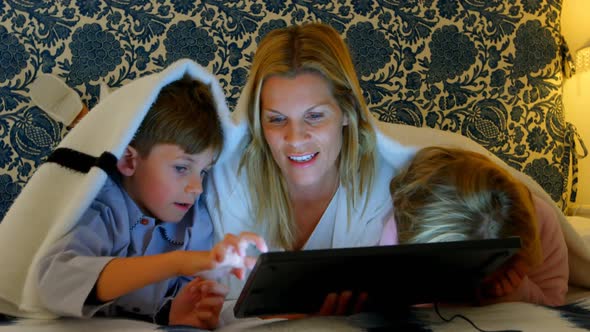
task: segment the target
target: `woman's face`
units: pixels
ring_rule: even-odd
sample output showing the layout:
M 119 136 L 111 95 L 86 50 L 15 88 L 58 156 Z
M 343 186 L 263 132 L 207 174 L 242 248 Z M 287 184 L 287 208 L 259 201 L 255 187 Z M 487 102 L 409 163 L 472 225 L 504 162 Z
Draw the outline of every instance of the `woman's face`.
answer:
M 281 170 L 291 191 L 321 188 L 328 185 L 332 185 L 337 178 L 338 172 L 337 162 L 342 146 L 343 133 L 342 129 L 348 122 L 332 93 L 330 86 L 326 80 L 318 74 L 312 73 L 302 73 L 294 77 L 272 76 L 267 78 L 263 84 L 260 97 L 261 121 L 264 136 L 272 152 L 273 157 Z

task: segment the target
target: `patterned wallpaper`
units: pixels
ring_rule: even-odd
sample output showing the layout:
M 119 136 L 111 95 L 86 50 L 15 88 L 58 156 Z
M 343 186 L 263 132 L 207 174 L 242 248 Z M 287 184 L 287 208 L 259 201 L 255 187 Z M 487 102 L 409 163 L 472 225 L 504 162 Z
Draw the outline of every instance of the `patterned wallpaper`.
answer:
M 366 98 L 374 115 L 383 121 L 438 128 L 460 133 L 473 139 L 516 168 L 530 175 L 541 184 L 564 209 L 568 198 L 568 174 L 571 150 L 569 140 L 572 134 L 564 120 L 561 98 L 563 40 L 559 37 L 561 0 L 290 0 L 228 0 L 170 0 L 67 0 L 49 1 L 5 0 L 0 3 L 0 219 L 35 170 L 68 131 L 30 102 L 28 86 L 40 73 L 53 73 L 74 88 L 91 107 L 98 101 L 101 81 L 115 89 L 140 76 L 160 70 L 179 58 L 190 57 L 208 68 L 219 77 L 231 108 L 235 105 L 246 79 L 254 50 L 262 37 L 274 28 L 312 21 L 321 21 L 330 24 L 341 32 L 350 47 Z

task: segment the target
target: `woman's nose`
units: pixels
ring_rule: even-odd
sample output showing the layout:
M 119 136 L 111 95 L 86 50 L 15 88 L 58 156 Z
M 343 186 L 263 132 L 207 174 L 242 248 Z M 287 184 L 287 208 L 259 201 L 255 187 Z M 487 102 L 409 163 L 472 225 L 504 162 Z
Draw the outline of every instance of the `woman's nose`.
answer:
M 294 122 L 290 122 L 286 127 L 285 137 L 285 141 L 289 143 L 294 144 L 304 141 L 308 137 L 307 130 L 305 124 L 296 123 Z

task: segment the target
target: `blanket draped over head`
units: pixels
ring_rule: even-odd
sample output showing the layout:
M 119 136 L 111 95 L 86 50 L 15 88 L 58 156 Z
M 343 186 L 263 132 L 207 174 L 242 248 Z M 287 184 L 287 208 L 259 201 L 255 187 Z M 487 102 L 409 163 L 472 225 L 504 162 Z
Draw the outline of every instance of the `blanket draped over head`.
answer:
M 224 147 L 217 164 L 222 164 L 231 156 L 240 155 L 247 133 L 242 98 L 234 115 L 229 113 L 221 87 L 214 76 L 191 60 L 179 60 L 161 72 L 143 77 L 120 88 L 101 101 L 63 140 L 45 163 L 40 166 L 24 188 L 0 224 L 0 313 L 22 317 L 51 318 L 56 317 L 46 310 L 40 302 L 36 287 L 37 263 L 51 244 L 68 232 L 74 225 L 102 187 L 109 172 L 114 170 L 116 159 L 120 158 L 150 107 L 163 87 L 187 74 L 209 86 L 216 101 L 224 132 Z M 433 145 L 443 145 L 464 148 L 485 154 L 494 161 L 506 168 L 529 187 L 534 194 L 551 203 L 559 217 L 569 251 L 570 281 L 580 286 L 590 287 L 590 250 L 549 196 L 532 178 L 512 168 L 481 146 L 461 135 L 433 129 L 386 123 L 373 120 L 377 132 L 378 152 L 388 162 L 397 167 L 411 157 L 417 148 Z M 219 225 L 219 220 L 214 220 L 220 213 L 211 213 L 215 225 Z
M 207 70 L 191 60 L 184 59 L 175 62 L 161 72 L 140 78 L 116 90 L 103 99 L 68 133 L 45 163 L 38 168 L 15 201 L 0 224 L 0 313 L 24 317 L 50 318 L 54 316 L 41 305 L 36 288 L 37 263 L 49 246 L 69 231 L 83 214 L 104 184 L 109 172 L 115 169 L 116 159 L 121 157 L 149 109 L 163 87 L 187 75 L 202 82 L 209 87 L 217 105 L 217 109 L 225 136 L 225 144 L 229 144 L 230 136 L 234 132 L 224 94 L 218 80 Z M 218 160 L 223 161 L 223 151 Z
M 568 249 L 569 277 L 569 283 L 586 288 L 590 288 L 590 248 L 587 243 L 576 231 L 563 213 L 547 193 L 534 179 L 510 166 L 482 146 L 462 135 L 426 127 L 422 128 L 397 124 L 378 122 L 378 143 L 380 147 L 380 152 L 387 156 L 389 148 L 393 142 L 406 146 L 412 146 L 419 148 L 430 146 L 446 146 L 465 149 L 483 154 L 499 165 L 506 169 L 514 176 L 525 184 L 533 194 L 547 202 L 554 210 L 559 220 Z

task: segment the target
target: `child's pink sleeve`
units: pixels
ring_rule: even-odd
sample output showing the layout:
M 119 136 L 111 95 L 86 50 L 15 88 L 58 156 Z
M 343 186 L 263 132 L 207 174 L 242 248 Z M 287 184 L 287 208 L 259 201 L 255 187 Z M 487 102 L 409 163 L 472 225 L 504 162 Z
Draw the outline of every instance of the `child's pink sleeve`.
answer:
M 394 245 L 398 244 L 397 226 L 396 223 L 394 216 L 392 215 L 388 221 L 386 223 L 383 229 L 382 235 L 380 240 L 379 243 L 381 245 Z
M 533 201 L 536 209 L 539 225 L 539 229 L 543 254 L 543 261 L 541 265 L 532 269 L 517 291 L 519 299 L 516 300 L 534 303 L 555 306 L 564 304 L 568 286 L 569 271 L 568 264 L 568 254 L 566 245 L 559 221 L 552 207 L 540 198 L 534 197 Z

